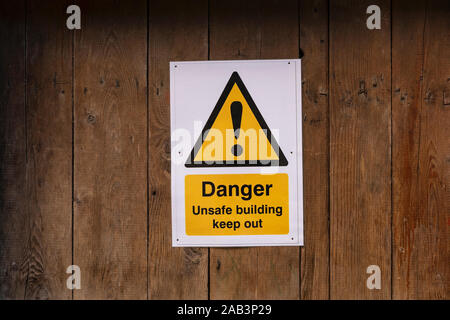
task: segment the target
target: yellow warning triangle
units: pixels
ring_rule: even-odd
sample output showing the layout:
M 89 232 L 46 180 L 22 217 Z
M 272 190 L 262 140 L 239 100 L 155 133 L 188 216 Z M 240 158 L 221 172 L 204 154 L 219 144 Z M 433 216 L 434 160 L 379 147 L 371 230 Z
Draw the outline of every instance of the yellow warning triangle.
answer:
M 262 166 L 284 166 L 288 164 L 287 160 L 254 102 L 237 72 L 233 72 L 215 107 L 210 116 L 187 160 L 185 166 L 190 167 Z

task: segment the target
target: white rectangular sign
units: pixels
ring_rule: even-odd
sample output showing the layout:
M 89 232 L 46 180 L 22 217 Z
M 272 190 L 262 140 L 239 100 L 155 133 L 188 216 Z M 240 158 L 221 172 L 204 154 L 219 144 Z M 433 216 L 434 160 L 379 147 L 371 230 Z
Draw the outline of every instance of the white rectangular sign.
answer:
M 301 61 L 297 59 L 284 60 L 262 60 L 171 62 L 170 68 L 172 213 L 172 232 L 173 246 L 213 247 L 252 246 L 303 246 L 302 132 L 301 87 Z

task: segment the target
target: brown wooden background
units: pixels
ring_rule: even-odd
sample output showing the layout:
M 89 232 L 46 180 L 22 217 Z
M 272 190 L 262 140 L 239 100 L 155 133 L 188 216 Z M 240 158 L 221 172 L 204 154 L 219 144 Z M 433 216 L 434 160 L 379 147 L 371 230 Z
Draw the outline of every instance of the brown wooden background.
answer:
M 0 299 L 179 299 L 332 299 L 355 298 L 384 299 L 448 299 L 449 284 L 450 164 L 450 2 L 393 0 L 347 1 L 246 1 L 238 0 L 216 1 L 81 1 L 20 0 L 0 2 Z M 218 248 L 171 248 L 169 88 L 169 60 L 297 58 L 303 50 L 304 189 L 305 247 Z M 71 31 L 66 28 L 66 7 L 74 3 L 81 7 L 82 30 Z M 372 3 L 381 6 L 382 30 L 367 30 L 365 9 Z M 382 270 L 382 290 L 366 289 L 366 268 L 375 263 Z M 81 267 L 81 290 L 71 291 L 66 288 L 66 268 L 73 263 Z

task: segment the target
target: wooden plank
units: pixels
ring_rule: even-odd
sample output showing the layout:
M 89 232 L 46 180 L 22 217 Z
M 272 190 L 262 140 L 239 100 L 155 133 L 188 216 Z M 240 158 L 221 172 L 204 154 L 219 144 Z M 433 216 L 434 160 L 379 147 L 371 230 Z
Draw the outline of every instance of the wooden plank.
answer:
M 390 5 L 388 1 L 378 1 L 381 11 L 381 30 L 369 30 L 366 26 L 366 8 L 373 3 L 369 1 L 331 1 L 330 6 L 330 213 L 330 270 L 331 274 L 330 295 L 331 299 L 389 299 L 391 294 L 391 157 L 390 52 Z M 381 270 L 381 289 L 369 290 L 366 286 L 368 275 L 366 271 L 369 265 L 378 265 Z
M 27 3 L 27 176 L 27 186 L 28 214 L 30 226 L 26 292 L 25 298 L 46 299 L 71 299 L 72 293 L 66 286 L 67 275 L 65 271 L 72 262 L 72 38 L 72 34 L 66 27 L 65 8 L 71 4 L 66 1 L 55 3 L 51 1 Z
M 130 2 L 102 1 L 82 1 L 78 3 L 82 11 L 82 26 L 75 38 L 75 106 L 74 159 L 74 263 L 80 266 L 82 275 L 82 289 L 74 292 L 74 299 L 145 299 L 147 295 L 147 184 L 147 108 L 146 103 L 147 3 L 143 0 Z
M 149 116 L 149 221 L 149 299 L 208 299 L 208 249 L 202 248 L 172 248 L 171 235 L 170 139 L 169 61 L 198 60 L 206 60 L 208 56 L 208 1 L 183 2 L 182 1 L 150 1 L 149 16 Z
M 25 1 L 6 2 L 2 1 L 0 5 L 0 139 L 0 299 L 21 299 L 25 298 L 26 277 L 28 269 L 28 257 L 29 221 L 26 211 L 26 197 L 24 192 L 26 184 L 26 147 L 25 104 Z
M 295 58 L 299 56 L 298 29 L 298 7 L 296 1 L 286 1 L 281 4 L 276 1 L 242 1 L 210 2 L 210 56 L 211 60 L 230 59 L 256 59 Z M 215 299 L 299 299 L 299 247 L 260 247 L 258 248 L 240 248 L 210 249 L 210 298 Z
M 450 54 L 450 24 L 448 15 L 450 8 L 448 1 L 416 2 L 398 1 L 393 4 L 393 39 L 392 43 L 393 97 L 393 203 L 394 214 L 393 227 L 394 240 L 393 263 L 393 299 L 448 299 L 449 260 L 448 239 L 448 214 L 450 210 L 450 142 L 448 136 L 450 125 L 450 63 L 448 58 Z
M 301 249 L 301 299 L 329 299 L 329 121 L 328 98 L 328 1 L 318 1 L 312 2 L 302 1 L 300 5 L 300 45 L 304 53 L 302 60 L 303 138 L 304 209 L 304 238 L 305 245 Z

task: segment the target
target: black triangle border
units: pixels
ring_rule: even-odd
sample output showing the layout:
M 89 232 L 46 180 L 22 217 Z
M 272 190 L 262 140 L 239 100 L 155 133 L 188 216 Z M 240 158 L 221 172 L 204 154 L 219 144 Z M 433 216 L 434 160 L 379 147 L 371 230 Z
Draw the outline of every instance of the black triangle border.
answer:
M 274 136 L 271 140 L 272 134 L 269 128 L 248 91 L 240 77 L 237 71 L 234 71 L 231 76 L 204 127 L 185 164 L 185 167 L 247 167 L 270 166 L 287 166 L 288 162 L 278 143 Z M 196 151 L 199 151 L 204 141 L 205 134 L 212 126 L 235 83 L 236 83 L 247 102 L 262 129 L 265 129 L 266 135 L 267 138 L 278 155 L 279 160 L 264 161 L 266 163 L 262 163 L 258 160 L 255 164 L 254 160 L 247 160 L 238 162 L 234 161 L 232 163 L 224 161 L 223 163 L 208 163 L 204 161 L 200 161 L 194 162 Z

